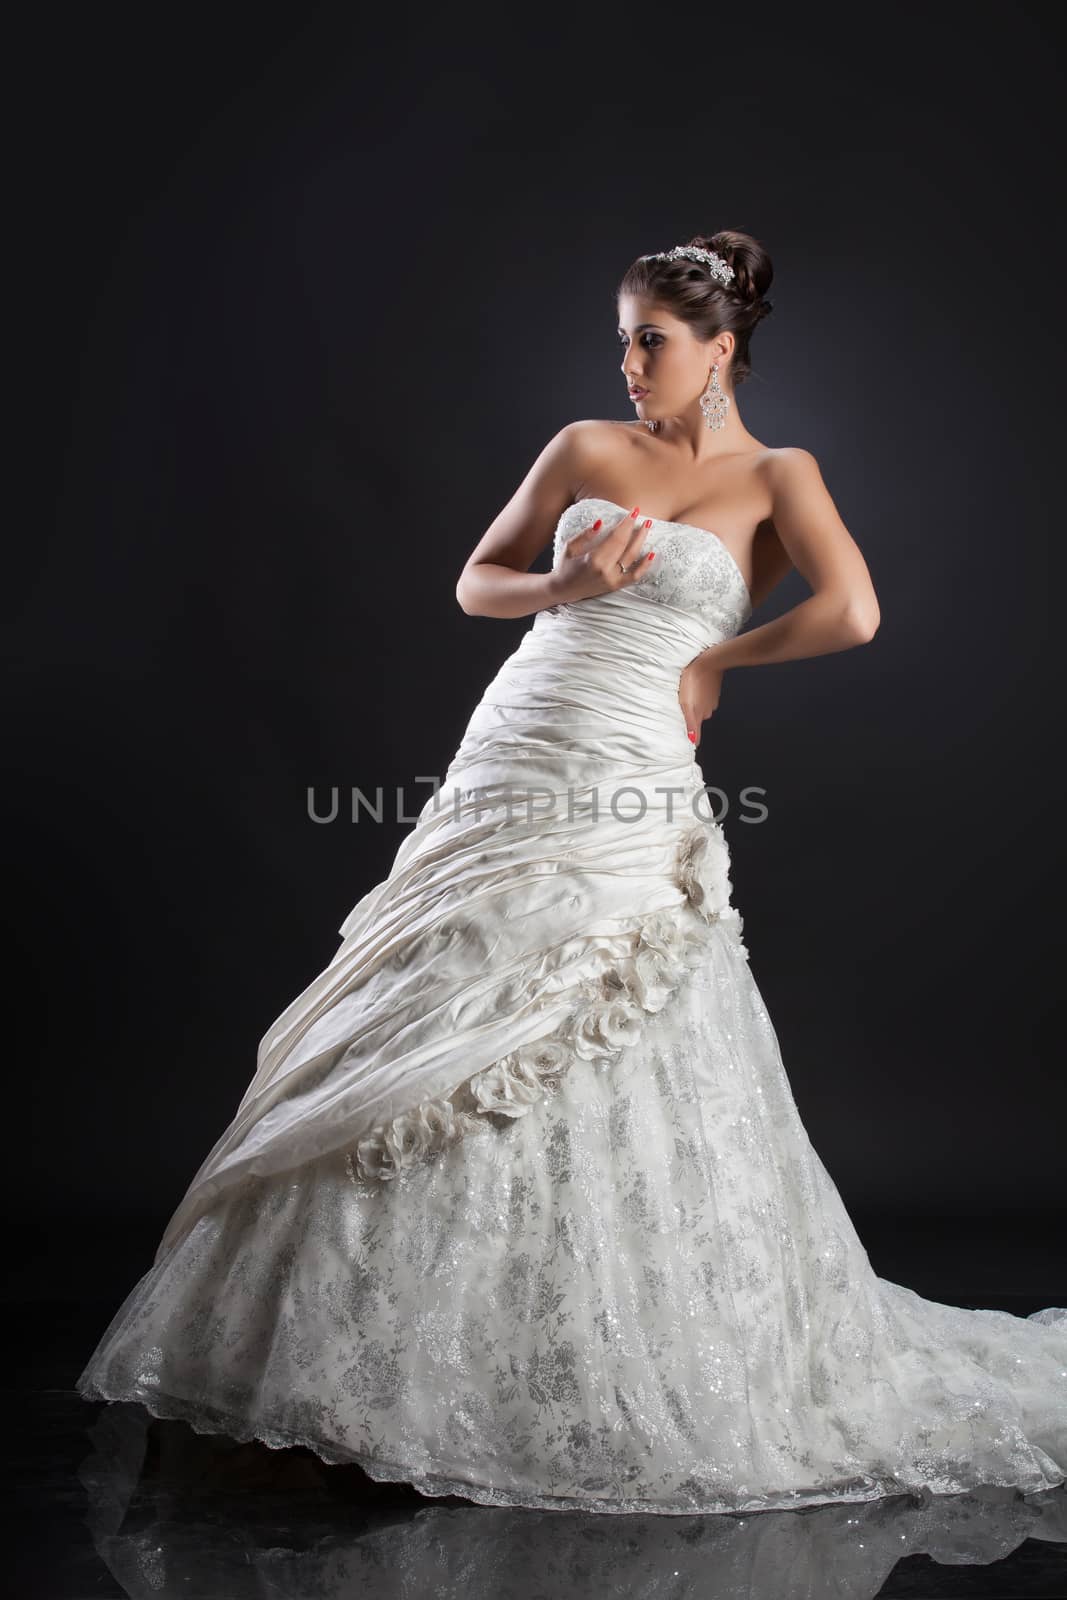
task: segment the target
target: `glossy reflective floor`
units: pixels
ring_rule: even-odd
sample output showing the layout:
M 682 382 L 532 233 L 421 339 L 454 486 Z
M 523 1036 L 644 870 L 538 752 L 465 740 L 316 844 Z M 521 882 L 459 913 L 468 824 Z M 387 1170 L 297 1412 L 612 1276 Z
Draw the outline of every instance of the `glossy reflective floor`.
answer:
M 428 1501 L 406 1486 L 373 1484 L 357 1467 L 328 1467 L 303 1450 L 276 1451 L 195 1433 L 183 1423 L 157 1421 L 138 1405 L 88 1405 L 71 1388 L 82 1357 L 108 1306 L 26 1307 L 23 1325 L 40 1329 L 41 1341 L 23 1365 L 27 1385 L 8 1401 L 15 1484 L 5 1503 L 16 1510 L 14 1594 L 48 1600 L 118 1596 L 223 1600 L 320 1597 L 326 1600 L 421 1600 L 423 1596 L 478 1600 L 599 1600 L 603 1597 L 729 1600 L 865 1600 L 875 1597 L 1067 1597 L 1067 1486 L 1034 1498 L 991 1488 L 966 1497 L 896 1497 L 857 1506 L 709 1517 L 600 1516 L 480 1507 L 456 1498 Z M 1019 1313 L 1035 1306 L 1003 1295 L 995 1303 Z

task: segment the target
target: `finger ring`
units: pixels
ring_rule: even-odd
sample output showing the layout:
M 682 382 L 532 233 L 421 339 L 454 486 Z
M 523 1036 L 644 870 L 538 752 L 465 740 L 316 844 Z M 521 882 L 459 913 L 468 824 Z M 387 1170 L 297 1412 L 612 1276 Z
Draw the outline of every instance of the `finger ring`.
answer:
M 628 572 L 629 568 L 625 566 L 620 562 L 616 562 L 619 569 L 624 574 Z

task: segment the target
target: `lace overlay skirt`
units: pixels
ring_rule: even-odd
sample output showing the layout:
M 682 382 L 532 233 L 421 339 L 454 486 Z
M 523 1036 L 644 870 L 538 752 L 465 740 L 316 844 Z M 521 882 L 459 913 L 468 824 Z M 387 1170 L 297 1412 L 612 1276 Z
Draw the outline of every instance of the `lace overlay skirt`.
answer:
M 733 928 L 724 924 L 709 962 L 690 975 L 670 1005 L 649 1019 L 637 1043 L 609 1066 L 575 1065 L 555 1093 L 385 1182 L 366 1180 L 346 1150 L 228 1192 L 127 1296 L 78 1382 L 84 1397 L 142 1401 L 155 1415 L 183 1418 L 199 1431 L 309 1447 L 328 1462 L 358 1462 L 374 1478 L 407 1481 L 427 1495 L 459 1494 L 482 1504 L 678 1513 L 769 1508 L 866 1499 L 923 1488 L 944 1495 L 991 1483 L 1037 1492 L 1062 1483 L 1067 1455 L 1067 1311 L 1025 1317 L 939 1305 L 877 1276 L 800 1121 L 768 1016 Z

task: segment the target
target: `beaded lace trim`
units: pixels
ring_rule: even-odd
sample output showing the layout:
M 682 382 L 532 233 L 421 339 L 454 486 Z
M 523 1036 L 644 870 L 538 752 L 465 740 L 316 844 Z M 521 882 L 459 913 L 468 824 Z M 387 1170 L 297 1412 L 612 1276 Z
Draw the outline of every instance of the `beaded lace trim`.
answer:
M 975 1487 L 962 1469 L 958 1478 L 946 1474 L 932 1483 L 918 1472 L 905 1480 L 890 1473 L 860 1473 L 833 1484 L 761 1495 L 738 1493 L 707 1498 L 688 1492 L 667 1500 L 636 1497 L 605 1499 L 597 1496 L 539 1494 L 531 1490 L 514 1491 L 395 1462 L 364 1452 L 325 1442 L 322 1438 L 289 1428 L 276 1428 L 261 1419 L 251 1424 L 242 1416 L 141 1388 L 133 1398 L 127 1390 L 111 1394 L 96 1382 L 79 1387 L 78 1394 L 85 1400 L 139 1404 L 152 1416 L 163 1421 L 183 1421 L 200 1436 L 222 1436 L 239 1444 L 258 1441 L 273 1450 L 305 1448 L 329 1466 L 358 1465 L 373 1481 L 408 1484 L 428 1499 L 458 1496 L 480 1505 L 532 1509 L 577 1510 L 586 1513 L 621 1514 L 640 1512 L 673 1515 L 752 1512 L 867 1502 L 900 1495 L 961 1495 Z M 1021 1485 L 1010 1472 L 1002 1482 L 1028 1495 L 1059 1487 L 1064 1481 L 1061 1474 L 1035 1489 L 1030 1479 Z

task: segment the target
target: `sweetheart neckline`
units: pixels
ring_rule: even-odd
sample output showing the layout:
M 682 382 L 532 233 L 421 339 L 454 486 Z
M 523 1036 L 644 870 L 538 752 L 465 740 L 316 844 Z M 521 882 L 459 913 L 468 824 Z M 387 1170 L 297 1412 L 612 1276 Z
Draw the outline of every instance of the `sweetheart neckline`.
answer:
M 736 559 L 718 534 L 698 525 L 652 517 L 651 522 L 662 526 L 689 529 L 714 540 L 731 565 L 744 591 L 750 611 L 754 609 L 751 591 Z M 626 513 L 627 509 L 618 503 L 612 502 L 603 497 L 587 496 L 573 502 L 567 510 L 583 504 L 601 504 Z

